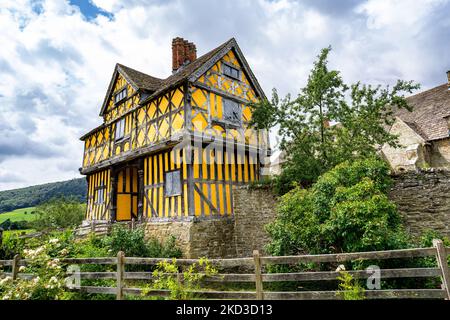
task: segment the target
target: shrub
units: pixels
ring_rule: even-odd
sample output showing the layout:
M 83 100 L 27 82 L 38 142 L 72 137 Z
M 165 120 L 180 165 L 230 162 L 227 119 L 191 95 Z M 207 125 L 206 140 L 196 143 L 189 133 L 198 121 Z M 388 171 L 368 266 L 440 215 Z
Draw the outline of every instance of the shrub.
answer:
M 340 271 L 340 276 L 336 278 L 340 281 L 338 286 L 339 288 L 337 295 L 342 297 L 345 300 L 361 300 L 365 299 L 365 290 L 346 270 Z
M 137 228 L 133 230 L 129 230 L 127 227 L 115 224 L 110 235 L 102 239 L 103 245 L 109 249 L 109 253 L 115 255 L 120 251 L 123 251 L 127 256 L 146 257 L 163 257 L 170 258 L 174 257 L 176 258 L 181 256 L 181 250 L 175 246 L 175 238 L 173 237 L 169 238 L 164 244 L 155 239 L 150 239 L 148 241 L 145 237 L 145 233 L 143 228 Z
M 23 250 L 23 256 L 28 260 L 27 267 L 20 267 L 22 272 L 31 273 L 36 276 L 31 280 L 19 279 L 12 281 L 12 277 L 6 277 L 0 280 L 0 300 L 55 300 L 66 299 L 70 297 L 70 293 L 65 292 L 64 283 L 65 272 L 61 266 L 59 259 L 51 257 L 51 252 L 60 250 L 60 243 L 59 239 L 55 238 L 50 240 L 46 243 L 34 249 L 27 249 Z
M 36 207 L 36 211 L 37 217 L 32 224 L 34 228 L 38 230 L 51 229 L 74 227 L 78 225 L 82 222 L 84 215 L 84 205 L 73 199 L 69 198 L 56 198 Z
M 170 291 L 168 299 L 173 300 L 186 300 L 196 298 L 194 291 L 199 290 L 201 281 L 206 276 L 211 276 L 217 274 L 217 271 L 206 258 L 201 258 L 198 262 L 191 265 L 183 272 L 179 273 L 179 268 L 176 264 L 176 259 L 173 259 L 172 262 L 166 261 L 159 262 L 156 269 L 152 273 L 154 279 L 151 285 L 148 286 L 143 289 L 142 294 L 144 296 L 148 295 L 153 290 L 162 290 L 166 289 Z
M 387 165 L 379 159 L 371 158 L 352 162 L 346 161 L 319 177 L 318 181 L 309 189 L 296 188 L 282 197 L 278 209 L 277 217 L 274 222 L 268 225 L 267 229 L 272 239 L 267 249 L 271 253 L 275 255 L 284 255 L 297 254 L 306 252 L 311 254 L 364 251 L 396 249 L 408 246 L 408 238 L 401 224 L 401 219 L 394 203 L 388 199 L 387 195 L 391 182 Z

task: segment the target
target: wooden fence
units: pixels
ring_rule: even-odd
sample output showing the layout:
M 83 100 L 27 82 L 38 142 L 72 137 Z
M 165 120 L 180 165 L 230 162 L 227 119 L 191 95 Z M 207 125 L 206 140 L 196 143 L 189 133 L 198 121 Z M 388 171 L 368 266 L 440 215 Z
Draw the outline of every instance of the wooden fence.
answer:
M 436 257 L 437 267 L 431 268 L 414 268 L 380 269 L 381 279 L 407 278 L 433 278 L 440 277 L 442 282 L 441 289 L 410 289 L 366 290 L 365 295 L 367 299 L 384 299 L 397 298 L 410 299 L 414 298 L 423 299 L 450 299 L 450 277 L 447 257 L 450 253 L 450 248 L 445 248 L 441 240 L 433 240 L 433 247 L 383 251 L 333 254 L 286 256 L 260 256 L 259 251 L 254 251 L 253 257 L 226 259 L 211 259 L 210 262 L 221 270 L 229 268 L 242 267 L 246 270 L 254 269 L 254 273 L 222 273 L 204 277 L 203 281 L 211 283 L 254 283 L 255 291 L 217 291 L 204 289 L 191 292 L 200 298 L 211 299 L 251 299 L 266 300 L 275 299 L 292 300 L 315 299 L 342 299 L 337 291 L 272 291 L 264 290 L 264 284 L 269 282 L 304 281 L 323 281 L 336 280 L 340 273 L 336 271 L 315 271 L 288 273 L 264 273 L 265 266 L 272 265 L 295 265 L 301 263 L 339 263 L 351 261 L 432 257 Z M 116 265 L 116 272 L 79 272 L 80 279 L 115 279 L 116 287 L 84 286 L 74 289 L 85 293 L 104 294 L 114 294 L 118 300 L 123 299 L 124 295 L 141 295 L 144 291 L 140 288 L 126 287 L 127 280 L 153 280 L 153 275 L 151 271 L 139 272 L 125 271 L 127 265 L 142 265 L 153 266 L 162 261 L 171 261 L 171 259 L 130 257 L 124 256 L 123 252 L 119 252 L 117 257 L 93 258 L 79 258 L 61 259 L 63 263 L 79 265 Z M 15 279 L 19 277 L 29 279 L 34 275 L 18 273 L 19 266 L 26 265 L 27 261 L 15 256 L 13 260 L 0 260 L 0 266 L 11 266 L 11 273 L 5 273 Z M 356 279 L 366 279 L 372 275 L 365 270 L 347 271 Z M 175 263 L 179 266 L 188 266 L 198 262 L 198 259 L 177 259 Z M 147 294 L 155 296 L 167 296 L 170 292 L 166 290 L 152 290 Z

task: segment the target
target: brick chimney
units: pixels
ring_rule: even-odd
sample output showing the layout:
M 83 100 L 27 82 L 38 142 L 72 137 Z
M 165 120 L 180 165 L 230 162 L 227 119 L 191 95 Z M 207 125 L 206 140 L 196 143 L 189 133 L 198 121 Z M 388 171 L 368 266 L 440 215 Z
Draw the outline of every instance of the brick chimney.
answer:
M 195 44 L 184 39 L 180 37 L 177 37 L 172 40 L 172 71 L 175 72 L 181 67 L 186 64 L 192 62 L 197 59 L 196 52 L 196 48 Z

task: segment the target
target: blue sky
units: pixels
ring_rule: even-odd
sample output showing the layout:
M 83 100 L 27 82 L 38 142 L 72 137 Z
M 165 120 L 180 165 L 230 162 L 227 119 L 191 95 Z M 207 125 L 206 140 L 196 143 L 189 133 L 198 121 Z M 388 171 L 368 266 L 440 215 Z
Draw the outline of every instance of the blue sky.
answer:
M 340 70 L 345 81 L 389 85 L 399 79 L 414 80 L 422 84 L 422 89 L 431 88 L 446 82 L 446 71 L 450 69 L 450 0 L 444 0 L 298 0 L 165 0 L 3 0 L 0 9 L 0 76 L 0 190 L 77 177 L 82 158 L 83 146 L 78 137 L 101 123 L 98 113 L 115 64 L 119 62 L 157 77 L 164 78 L 171 74 L 171 39 L 180 36 L 195 42 L 199 56 L 231 38 L 235 37 L 261 85 L 268 96 L 275 86 L 282 95 L 289 93 L 296 94 L 305 83 L 315 57 L 323 47 L 331 45 L 330 67 Z
M 89 20 L 95 19 L 98 15 L 103 15 L 107 17 L 112 18 L 112 14 L 96 6 L 93 2 L 86 0 L 70 0 L 69 2 L 70 4 L 78 7 L 83 16 L 84 16 Z

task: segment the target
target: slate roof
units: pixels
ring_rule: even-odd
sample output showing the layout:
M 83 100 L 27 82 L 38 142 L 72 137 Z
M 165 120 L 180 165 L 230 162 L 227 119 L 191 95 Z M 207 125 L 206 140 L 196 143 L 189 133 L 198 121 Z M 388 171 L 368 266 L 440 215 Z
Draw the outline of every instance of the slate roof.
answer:
M 447 123 L 446 117 L 450 116 L 450 91 L 448 87 L 447 83 L 406 98 L 409 105 L 413 107 L 413 111 L 412 112 L 402 109 L 396 111 L 395 114 L 397 116 L 409 125 L 414 130 L 427 141 L 437 140 L 449 137 L 449 129 Z

